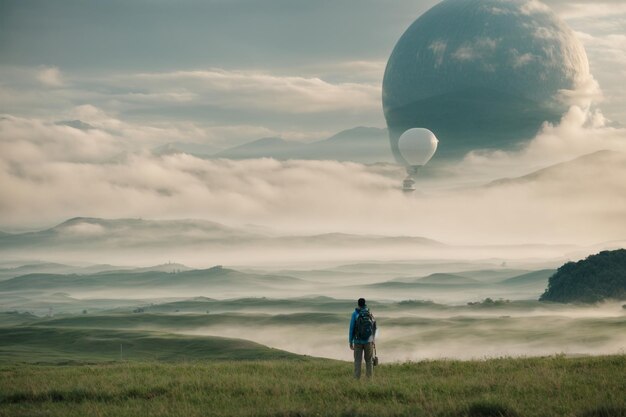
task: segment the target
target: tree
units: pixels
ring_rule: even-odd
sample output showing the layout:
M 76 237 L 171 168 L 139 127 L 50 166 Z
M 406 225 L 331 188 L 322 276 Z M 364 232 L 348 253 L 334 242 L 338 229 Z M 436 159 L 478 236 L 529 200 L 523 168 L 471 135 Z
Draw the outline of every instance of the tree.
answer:
M 626 248 L 612 251 L 604 251 L 577 262 L 569 262 L 560 267 L 557 271 L 549 280 L 548 287 L 539 301 L 575 302 L 593 303 L 607 299 L 626 300 Z

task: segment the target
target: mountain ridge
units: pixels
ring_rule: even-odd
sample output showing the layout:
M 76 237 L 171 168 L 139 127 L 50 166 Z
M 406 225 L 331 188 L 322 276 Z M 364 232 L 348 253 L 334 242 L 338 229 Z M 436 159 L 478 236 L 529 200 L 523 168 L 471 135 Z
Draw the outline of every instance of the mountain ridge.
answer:
M 119 240 L 131 235 L 130 246 L 145 243 L 156 244 L 160 241 L 166 243 L 167 239 L 174 239 L 180 244 L 187 242 L 227 242 L 234 239 L 243 239 L 249 241 L 267 240 L 277 242 L 291 242 L 301 239 L 305 239 L 310 242 L 321 241 L 363 241 L 409 243 L 435 245 L 443 245 L 443 243 L 420 236 L 402 236 L 362 235 L 346 233 L 323 233 L 311 235 L 289 235 L 279 236 L 257 232 L 250 232 L 211 221 L 187 219 L 179 220 L 149 220 L 133 218 L 109 219 L 89 217 L 75 217 L 45 229 L 0 237 L 0 248 L 5 247 L 49 244 L 54 243 L 93 244 L 99 241 L 118 244 L 124 243 Z M 140 233 L 148 234 L 144 242 Z
M 153 153 L 160 155 L 176 153 L 186 153 L 206 159 L 243 159 L 272 158 L 280 160 L 294 159 L 309 160 L 329 160 L 348 161 L 364 163 L 393 162 L 386 128 L 358 126 L 353 128 L 343 130 L 327 138 L 308 143 L 286 140 L 280 137 L 266 137 L 254 140 L 218 151 L 209 152 L 208 147 L 203 149 L 201 145 L 196 145 L 177 143 L 167 143 L 153 149 Z
M 490 182 L 484 185 L 483 188 L 490 188 L 499 186 L 518 185 L 531 183 L 560 176 L 567 176 L 569 172 L 576 170 L 581 171 L 590 165 L 599 165 L 603 166 L 612 165 L 622 165 L 626 166 L 626 153 L 610 150 L 600 150 L 577 157 L 573 159 L 548 166 L 524 175 L 512 178 L 501 178 Z

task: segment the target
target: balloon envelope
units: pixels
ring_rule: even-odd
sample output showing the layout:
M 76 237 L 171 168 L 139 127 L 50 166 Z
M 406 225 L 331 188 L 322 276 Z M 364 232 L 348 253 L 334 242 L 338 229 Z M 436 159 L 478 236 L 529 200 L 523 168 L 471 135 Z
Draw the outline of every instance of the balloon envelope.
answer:
M 398 145 L 400 153 L 408 165 L 413 166 L 423 166 L 430 160 L 436 151 L 438 143 L 438 141 L 436 137 L 430 130 L 422 128 L 413 128 L 404 132 L 399 138 Z

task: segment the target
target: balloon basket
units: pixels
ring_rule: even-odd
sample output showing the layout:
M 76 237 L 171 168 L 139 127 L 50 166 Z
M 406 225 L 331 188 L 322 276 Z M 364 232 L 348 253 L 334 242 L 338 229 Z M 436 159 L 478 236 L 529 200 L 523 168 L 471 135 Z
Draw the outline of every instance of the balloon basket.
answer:
M 415 185 L 415 181 L 410 177 L 412 176 L 408 176 L 403 182 L 403 189 L 402 187 L 403 192 L 408 193 L 413 192 L 416 190 Z

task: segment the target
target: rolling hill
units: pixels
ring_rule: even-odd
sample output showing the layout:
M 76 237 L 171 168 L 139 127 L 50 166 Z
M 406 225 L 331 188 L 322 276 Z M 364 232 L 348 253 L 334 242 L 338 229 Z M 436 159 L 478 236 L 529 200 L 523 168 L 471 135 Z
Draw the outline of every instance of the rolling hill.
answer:
M 501 284 L 508 285 L 518 286 L 533 285 L 544 285 L 544 286 L 548 283 L 548 279 L 557 271 L 549 268 L 545 270 L 542 270 L 531 272 L 514 277 L 506 279 L 500 282 Z
M 288 252 L 293 251 L 300 257 L 323 256 L 322 252 L 334 253 L 338 249 L 353 248 L 377 253 L 383 250 L 416 250 L 429 246 L 440 248 L 445 247 L 442 243 L 419 236 L 386 236 L 331 233 L 312 235 L 279 235 L 252 225 L 241 229 L 201 220 L 153 220 L 131 219 L 108 219 L 77 217 L 45 230 L 0 236 L 0 257 L 22 259 L 27 253 L 30 259 L 48 259 L 69 264 L 89 260 L 96 260 L 100 263 L 123 264 L 149 264 L 159 260 L 175 259 L 185 263 L 193 263 L 202 265 L 222 263 L 240 264 L 256 257 L 263 260 L 270 256 L 283 260 Z M 79 268 L 55 269 L 46 272 L 85 274 L 91 272 L 124 269 L 103 265 L 83 271 Z M 176 267 L 167 263 L 149 268 L 170 271 L 187 269 L 184 265 Z M 0 271 L 0 279 L 17 275 L 9 271 Z M 265 256 L 260 256 L 258 248 L 265 248 Z M 24 272 L 41 272 L 39 269 Z
M 100 264 L 88 266 L 77 266 L 48 262 L 41 262 L 37 263 L 29 263 L 13 268 L 0 268 L 0 280 L 12 278 L 24 275 L 43 273 L 48 274 L 77 274 L 86 275 L 125 271 L 140 272 L 158 271 L 165 272 L 176 272 L 187 271 L 192 269 L 183 264 L 175 263 L 168 263 L 157 265 L 137 268 L 128 266 L 120 266 L 105 264 Z
M 394 282 L 409 283 L 425 284 L 446 285 L 466 285 L 479 284 L 480 282 L 474 279 L 466 277 L 459 275 L 443 273 L 435 273 L 424 277 L 410 278 L 400 278 L 393 280 Z
M 134 290 L 138 292 L 144 291 L 193 290 L 193 291 L 227 289 L 232 290 L 251 290 L 265 288 L 280 287 L 299 284 L 300 280 L 282 275 L 278 276 L 253 274 L 248 274 L 218 266 L 203 270 L 192 270 L 175 273 L 155 271 L 143 272 L 132 272 L 122 271 L 88 275 L 33 274 L 21 276 L 0 282 L 0 292 L 54 292 L 65 291 L 69 293 L 92 291 L 99 291 Z
M 76 217 L 68 220 L 49 229 L 6 236 L 0 236 L 0 249 L 13 249 L 23 247 L 56 247 L 60 245 L 82 247 L 86 245 L 118 248 L 122 246 L 164 246 L 173 242 L 191 244 L 208 241 L 227 242 L 234 239 L 253 239 L 256 235 L 216 223 L 202 220 L 159 220 L 127 219 L 108 219 L 81 217 Z
M 250 341 L 206 336 L 183 336 L 151 331 L 80 328 L 64 328 L 28 326 L 0 328 L 0 362 L 82 362 L 86 361 L 95 362 L 123 360 L 144 361 L 150 360 L 171 361 L 205 360 L 209 359 L 228 360 L 241 360 L 296 359 L 300 356 L 276 349 L 272 349 Z

